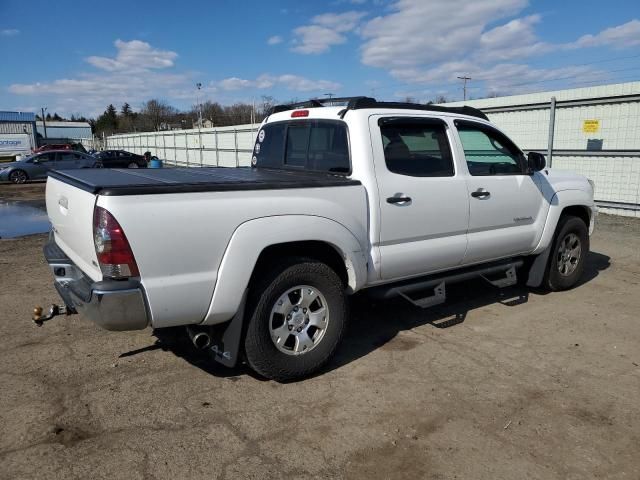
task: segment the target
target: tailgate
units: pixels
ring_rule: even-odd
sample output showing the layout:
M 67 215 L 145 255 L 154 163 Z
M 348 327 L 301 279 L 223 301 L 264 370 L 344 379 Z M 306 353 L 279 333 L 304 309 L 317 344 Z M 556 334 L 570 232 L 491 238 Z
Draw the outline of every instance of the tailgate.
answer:
M 87 275 L 96 282 L 102 279 L 102 274 L 98 265 L 93 240 L 93 213 L 96 200 L 96 195 L 78 188 L 58 179 L 49 176 L 46 187 L 46 204 L 48 217 L 53 227 L 55 242 L 74 263 Z

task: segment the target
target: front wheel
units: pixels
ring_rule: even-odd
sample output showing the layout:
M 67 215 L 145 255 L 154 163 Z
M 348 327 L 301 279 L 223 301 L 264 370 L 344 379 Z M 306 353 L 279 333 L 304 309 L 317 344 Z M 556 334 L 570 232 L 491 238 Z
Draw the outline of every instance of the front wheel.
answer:
M 24 184 L 28 180 L 28 176 L 26 172 L 22 170 L 15 170 L 9 175 L 9 179 L 12 183 L 17 184 Z
M 560 219 L 552 248 L 544 284 L 551 290 L 556 291 L 567 290 L 576 285 L 583 273 L 585 260 L 589 250 L 589 242 L 588 229 L 585 223 L 581 218 L 573 216 L 565 216 Z
M 136 168 L 136 169 L 140 167 L 139 166 L 136 162 L 130 162 L 127 167 L 131 169 Z
M 311 259 L 293 259 L 273 269 L 254 286 L 250 304 L 254 306 L 248 323 L 245 344 L 246 357 L 250 367 L 265 377 L 279 381 L 290 381 L 310 375 L 326 364 L 335 352 L 344 332 L 347 316 L 347 302 L 343 283 L 335 272 L 325 264 Z

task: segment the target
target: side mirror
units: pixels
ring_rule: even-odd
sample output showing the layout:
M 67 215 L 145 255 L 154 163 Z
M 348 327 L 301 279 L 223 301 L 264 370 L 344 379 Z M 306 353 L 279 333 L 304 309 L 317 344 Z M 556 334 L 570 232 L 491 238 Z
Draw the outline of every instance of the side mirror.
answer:
M 529 169 L 533 172 L 540 171 L 544 169 L 546 165 L 546 160 L 544 155 L 537 152 L 530 151 L 527 156 L 527 162 Z

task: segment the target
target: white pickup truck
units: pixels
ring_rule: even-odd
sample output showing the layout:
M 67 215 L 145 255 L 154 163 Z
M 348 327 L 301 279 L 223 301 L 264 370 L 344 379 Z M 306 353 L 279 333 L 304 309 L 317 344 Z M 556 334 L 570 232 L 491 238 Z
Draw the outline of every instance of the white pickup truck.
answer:
M 44 250 L 64 305 L 51 307 L 47 315 L 38 310 L 33 319 L 40 323 L 59 313 L 81 313 L 109 331 L 184 326 L 196 347 L 209 349 L 217 361 L 230 366 L 243 359 L 255 370 L 266 377 L 282 381 L 310 375 L 330 360 L 344 333 L 348 315 L 347 296 L 364 289 L 382 298 L 400 295 L 421 308 L 444 302 L 447 284 L 481 275 L 498 287 L 516 283 L 516 272 L 531 286 L 560 290 L 575 286 L 583 271 L 596 211 L 591 181 L 581 176 L 545 169 L 545 157 L 532 151 L 527 156 L 478 110 L 375 101 L 368 96 L 275 107 L 257 132 L 251 168 L 173 168 L 139 171 L 98 169 L 52 172 L 46 186 L 46 204 L 53 231 Z

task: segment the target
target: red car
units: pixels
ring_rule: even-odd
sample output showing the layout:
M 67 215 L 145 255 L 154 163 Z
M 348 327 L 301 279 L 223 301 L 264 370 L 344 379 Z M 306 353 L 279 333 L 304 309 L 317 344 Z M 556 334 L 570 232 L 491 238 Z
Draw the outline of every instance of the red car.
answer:
M 80 151 L 86 154 L 86 149 L 79 143 L 71 144 L 70 142 L 65 144 L 46 144 L 39 147 L 33 150 L 34 153 L 38 153 L 46 151 L 55 150 L 71 150 Z

